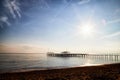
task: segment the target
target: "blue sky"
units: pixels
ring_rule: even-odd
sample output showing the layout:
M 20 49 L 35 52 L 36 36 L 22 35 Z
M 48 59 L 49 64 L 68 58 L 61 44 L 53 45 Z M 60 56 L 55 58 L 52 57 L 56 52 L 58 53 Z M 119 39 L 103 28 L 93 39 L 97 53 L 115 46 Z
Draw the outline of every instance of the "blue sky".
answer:
M 49 51 L 58 52 L 66 50 L 73 52 L 82 52 L 97 53 L 95 52 L 102 53 L 119 53 L 120 51 L 120 0 L 33 0 L 2 0 L 4 1 L 0 1 L 0 8 L 1 12 L 0 13 L 0 46 L 1 52 L 47 52 Z

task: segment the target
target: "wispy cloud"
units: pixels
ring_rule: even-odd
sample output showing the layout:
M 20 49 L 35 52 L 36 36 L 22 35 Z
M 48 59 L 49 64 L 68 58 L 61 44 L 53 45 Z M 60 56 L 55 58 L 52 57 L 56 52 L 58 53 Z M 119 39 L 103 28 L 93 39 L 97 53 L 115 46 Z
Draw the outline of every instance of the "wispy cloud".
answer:
M 114 13 L 113 15 L 115 15 L 115 16 L 120 14 L 120 8 L 117 8 Z
M 110 21 L 105 19 L 102 19 L 101 21 L 102 25 L 105 25 L 112 24 L 120 22 L 120 18 L 116 19 L 114 19 Z M 100 24 L 99 23 L 99 25 L 100 25 Z
M 4 23 L 8 25 L 9 27 L 11 25 L 8 20 L 8 17 L 6 16 L 2 16 L 1 18 L 0 16 L 1 28 L 3 25 L 2 24 Z
M 118 36 L 120 36 L 120 31 L 118 32 L 117 32 L 107 35 L 102 37 L 102 39 L 111 38 Z
M 49 8 L 49 6 L 46 0 L 39 0 L 40 2 L 40 7 L 43 8 L 44 7 L 45 8 Z
M 63 0 L 63 3 L 67 4 L 65 3 L 69 2 L 67 0 Z
M 65 1 L 67 2 L 62 8 L 58 9 L 58 12 L 56 13 L 51 21 L 53 23 L 56 19 L 61 13 L 62 11 L 63 13 L 63 10 L 69 6 L 71 4 L 72 0 L 68 1 L 70 2 Z
M 120 22 L 120 19 L 114 19 L 116 20 L 108 21 L 107 24 L 110 24 Z
M 81 4 L 85 4 L 91 1 L 89 0 L 82 0 L 77 4 L 83 5 Z
M 10 16 L 11 14 L 14 19 L 19 18 L 21 18 L 21 12 L 20 5 L 18 1 L 19 0 L 5 0 L 3 4 L 4 8 L 5 11 L 3 11 L 4 15 L 1 15 L 0 18 L 0 24 L 1 28 L 5 26 L 3 25 L 6 24 L 8 26 L 12 25 L 11 24 L 9 21 L 9 17 L 7 16 L 9 12 L 10 14 Z
M 17 18 L 17 17 L 21 18 L 21 11 L 19 5 L 20 5 L 18 1 L 16 0 L 5 0 L 4 6 L 8 9 L 11 14 L 12 14 L 13 18 Z

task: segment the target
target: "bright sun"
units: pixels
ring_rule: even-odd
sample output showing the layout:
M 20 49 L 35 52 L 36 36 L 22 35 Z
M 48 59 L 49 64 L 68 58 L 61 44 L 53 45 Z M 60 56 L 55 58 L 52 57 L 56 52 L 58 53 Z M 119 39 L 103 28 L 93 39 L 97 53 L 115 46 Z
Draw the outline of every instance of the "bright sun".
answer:
M 84 36 L 89 37 L 87 36 L 92 36 L 94 31 L 94 25 L 90 23 L 85 23 L 87 24 L 83 24 L 83 25 L 79 27 L 79 31 L 81 35 L 82 34 Z
M 91 25 L 84 25 L 86 26 L 82 26 L 81 31 L 84 35 L 90 35 L 91 34 L 93 30 Z

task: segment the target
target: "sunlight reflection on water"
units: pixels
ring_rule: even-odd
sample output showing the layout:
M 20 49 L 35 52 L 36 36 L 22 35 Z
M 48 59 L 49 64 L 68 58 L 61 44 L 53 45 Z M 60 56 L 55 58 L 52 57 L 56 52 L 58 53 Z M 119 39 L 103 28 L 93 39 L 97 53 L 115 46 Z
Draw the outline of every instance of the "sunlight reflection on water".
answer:
M 23 54 L 0 54 L 0 71 L 3 72 L 8 72 L 18 70 L 27 70 L 42 69 L 58 68 L 76 67 L 84 66 L 99 65 L 114 63 L 120 63 L 120 59 L 119 56 L 116 60 L 114 56 L 113 58 L 107 57 L 52 57 L 45 55 L 47 54 L 43 54 L 33 53 L 27 54 L 21 53 Z

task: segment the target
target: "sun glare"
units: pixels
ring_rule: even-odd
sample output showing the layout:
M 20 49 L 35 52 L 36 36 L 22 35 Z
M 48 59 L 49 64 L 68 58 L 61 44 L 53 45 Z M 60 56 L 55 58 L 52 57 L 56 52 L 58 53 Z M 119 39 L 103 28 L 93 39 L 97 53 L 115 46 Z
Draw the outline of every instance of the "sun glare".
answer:
M 86 25 L 81 28 L 81 32 L 85 35 L 90 35 L 92 32 L 92 27 L 90 25 Z
M 87 24 L 84 24 L 80 26 L 79 27 L 79 33 L 83 35 L 84 37 L 93 36 L 94 29 L 94 25 L 90 23 L 85 23 Z

